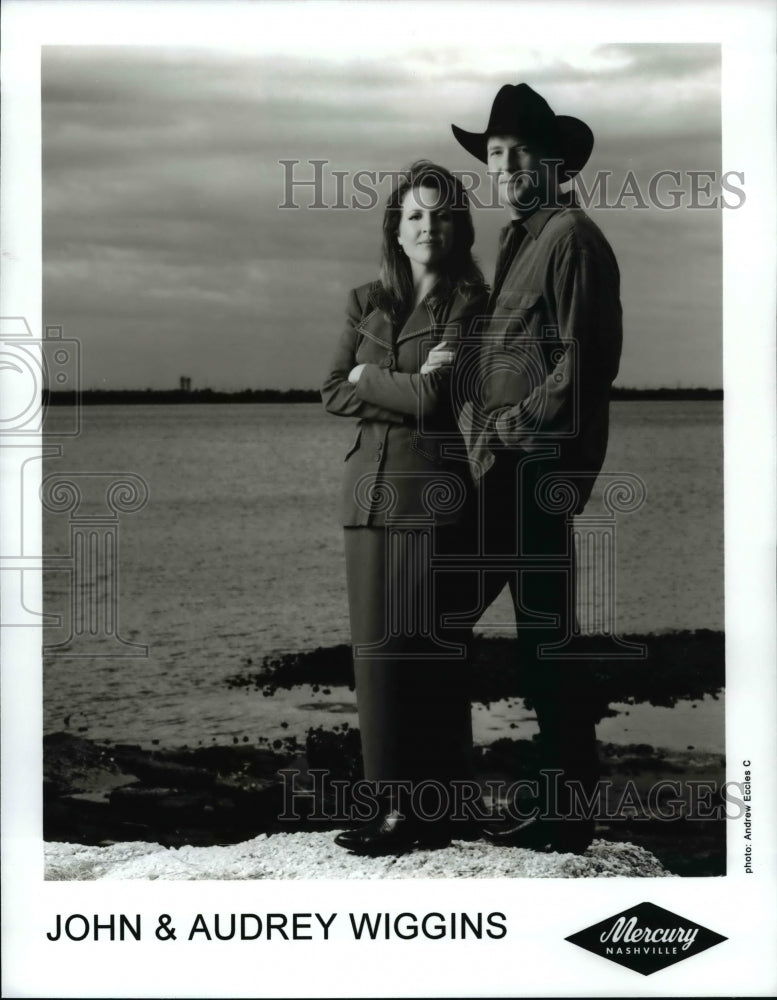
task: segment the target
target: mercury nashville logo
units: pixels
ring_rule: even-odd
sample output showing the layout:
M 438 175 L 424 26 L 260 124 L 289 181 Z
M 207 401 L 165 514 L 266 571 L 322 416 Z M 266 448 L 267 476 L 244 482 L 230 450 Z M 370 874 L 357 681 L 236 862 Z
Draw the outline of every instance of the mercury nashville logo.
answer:
M 649 902 L 644 902 L 565 938 L 572 943 L 646 976 L 697 954 L 728 939 L 696 923 Z

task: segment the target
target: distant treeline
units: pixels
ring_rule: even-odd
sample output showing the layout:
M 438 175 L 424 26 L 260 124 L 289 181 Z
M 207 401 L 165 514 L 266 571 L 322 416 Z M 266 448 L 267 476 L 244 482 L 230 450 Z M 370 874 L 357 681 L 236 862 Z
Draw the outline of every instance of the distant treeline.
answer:
M 266 389 L 256 390 L 249 389 L 238 392 L 224 392 L 207 388 L 188 390 L 173 389 L 169 390 L 105 390 L 101 389 L 85 390 L 81 393 L 81 403 L 88 405 L 125 404 L 172 404 L 227 403 L 321 403 L 321 397 L 318 390 L 293 389 L 285 390 Z M 76 396 L 74 392 L 55 391 L 48 394 L 44 391 L 43 397 L 44 405 L 49 398 L 52 405 L 73 405 Z
M 245 390 L 238 392 L 217 391 L 208 388 L 185 391 L 179 389 L 163 390 L 114 390 L 96 389 L 83 391 L 80 395 L 80 400 L 83 405 L 132 404 L 271 403 L 319 403 L 321 399 L 318 390 L 306 389 L 277 390 L 273 389 Z M 628 388 L 613 388 L 611 396 L 613 400 L 723 400 L 723 389 L 687 388 L 633 389 Z M 73 405 L 76 401 L 76 393 L 64 391 L 43 391 L 43 403 L 54 405 Z
M 723 400 L 723 389 L 695 388 L 672 388 L 640 389 L 615 387 L 611 392 L 611 398 L 615 400 Z

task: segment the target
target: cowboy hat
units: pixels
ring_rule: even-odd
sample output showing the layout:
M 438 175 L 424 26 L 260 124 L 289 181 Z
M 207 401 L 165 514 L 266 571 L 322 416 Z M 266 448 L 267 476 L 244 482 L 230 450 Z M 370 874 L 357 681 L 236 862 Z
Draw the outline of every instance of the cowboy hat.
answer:
M 525 83 L 515 85 L 505 85 L 499 91 L 494 100 L 486 131 L 479 133 L 466 131 L 455 125 L 451 126 L 455 138 L 469 152 L 483 162 L 487 162 L 487 140 L 492 135 L 515 135 L 526 141 L 539 140 L 547 152 L 563 161 L 561 170 L 569 179 L 580 171 L 587 161 L 592 151 L 594 139 L 591 129 L 582 120 L 569 116 L 555 115 L 546 100 Z

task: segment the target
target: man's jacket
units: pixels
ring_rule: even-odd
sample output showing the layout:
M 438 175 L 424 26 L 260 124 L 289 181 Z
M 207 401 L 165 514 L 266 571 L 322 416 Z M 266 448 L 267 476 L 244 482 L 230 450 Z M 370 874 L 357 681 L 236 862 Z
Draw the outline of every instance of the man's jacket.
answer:
M 467 442 L 474 478 L 480 478 L 491 468 L 499 451 L 548 454 L 548 471 L 566 475 L 578 497 L 575 509 L 579 514 L 588 498 L 606 455 L 610 388 L 618 370 L 622 344 L 622 313 L 619 292 L 619 271 L 612 249 L 598 227 L 575 204 L 559 208 L 540 208 L 520 223 L 511 224 L 518 229 L 518 247 L 489 305 L 490 317 L 470 339 L 466 352 L 460 355 L 454 380 L 454 396 L 459 400 L 460 423 Z M 511 229 L 510 225 L 503 230 L 503 242 Z

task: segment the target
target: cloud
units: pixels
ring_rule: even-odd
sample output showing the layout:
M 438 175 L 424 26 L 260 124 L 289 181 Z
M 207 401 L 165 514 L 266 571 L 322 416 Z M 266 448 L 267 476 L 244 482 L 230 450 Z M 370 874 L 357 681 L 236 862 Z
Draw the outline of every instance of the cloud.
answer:
M 284 159 L 299 159 L 295 177 L 312 175 L 311 158 L 326 159 L 326 202 L 336 202 L 334 170 L 392 170 L 424 155 L 457 170 L 479 167 L 452 139 L 450 121 L 472 128 L 483 127 L 497 86 L 515 77 L 515 50 L 497 43 L 490 55 L 443 41 L 438 45 L 409 44 L 390 61 L 356 53 L 340 58 L 301 58 L 301 54 L 158 47 L 50 47 L 43 49 L 44 314 L 83 340 L 86 375 L 99 385 L 175 385 L 182 354 L 195 377 L 214 387 L 243 387 L 250 372 L 254 385 L 317 385 L 326 354 L 338 333 L 346 291 L 377 273 L 384 184 L 373 210 L 279 210 L 284 197 Z M 612 169 L 616 184 L 632 169 L 643 186 L 656 169 L 717 169 L 720 160 L 719 51 L 717 46 L 618 45 L 529 51 L 520 57 L 528 81 L 539 88 L 559 113 L 578 114 L 593 126 L 597 142 L 586 180 L 598 169 Z M 644 218 L 651 213 L 617 212 L 607 219 L 625 278 L 624 287 L 636 325 L 668 331 L 682 314 L 682 338 L 707 345 L 709 324 L 720 323 L 709 304 L 707 274 L 719 274 L 720 244 L 685 211 L 670 224 Z M 679 373 L 670 353 L 647 352 L 632 382 L 697 381 L 685 359 Z M 500 214 L 480 210 L 476 248 L 487 271 L 492 269 Z M 719 363 L 704 376 L 719 383 Z M 308 191 L 297 187 L 300 204 L 308 204 Z
M 720 79 L 721 47 L 718 43 L 653 43 L 625 44 L 619 43 L 599 46 L 596 51 L 599 56 L 613 59 L 617 65 L 612 71 L 622 79 L 626 77 L 635 80 L 653 79 L 657 80 Z

